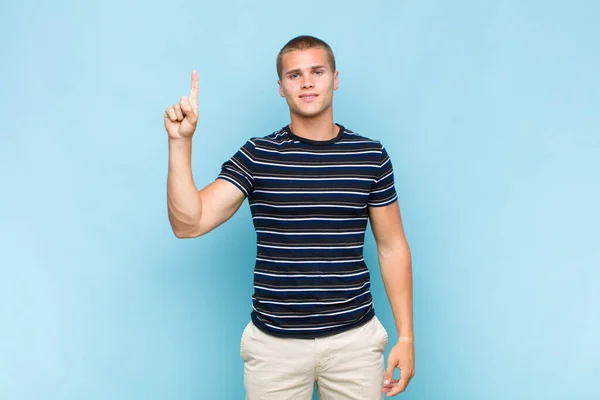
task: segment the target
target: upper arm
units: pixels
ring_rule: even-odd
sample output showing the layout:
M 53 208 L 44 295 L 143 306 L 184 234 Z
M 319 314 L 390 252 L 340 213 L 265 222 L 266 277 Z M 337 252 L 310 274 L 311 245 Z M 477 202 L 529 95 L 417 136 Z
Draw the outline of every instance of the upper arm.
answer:
M 201 208 L 200 221 L 194 236 L 201 236 L 211 231 L 231 218 L 240 207 L 246 197 L 240 189 L 230 182 L 223 179 L 218 179 L 213 182 L 198 192 L 201 202 Z
M 385 148 L 382 145 L 381 152 L 380 167 L 372 187 L 368 202 L 368 209 L 371 227 L 376 241 L 379 254 L 385 254 L 399 249 L 408 250 L 408 246 L 405 237 L 395 184 L 394 173 L 392 162 Z
M 378 247 L 378 252 L 383 253 L 391 251 L 396 251 L 400 249 L 408 250 L 408 246 L 404 231 L 402 219 L 398 201 L 394 201 L 393 203 L 379 207 L 369 207 L 369 216 L 371 228 Z
M 221 166 L 221 171 L 216 180 L 198 192 L 201 202 L 201 211 L 200 220 L 195 237 L 208 233 L 231 218 L 240 207 L 246 197 L 250 196 L 253 190 L 254 184 L 254 160 L 255 146 L 253 140 L 248 140 L 236 153 Z

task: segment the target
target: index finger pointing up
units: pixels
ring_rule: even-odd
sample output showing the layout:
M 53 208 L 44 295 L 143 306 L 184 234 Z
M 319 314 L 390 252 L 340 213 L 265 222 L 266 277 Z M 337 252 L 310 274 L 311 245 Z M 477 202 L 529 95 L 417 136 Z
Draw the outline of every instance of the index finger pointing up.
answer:
M 198 74 L 196 70 L 192 70 L 192 76 L 190 94 L 190 101 L 192 108 L 197 115 L 198 112 L 198 90 L 199 92 L 198 85 Z

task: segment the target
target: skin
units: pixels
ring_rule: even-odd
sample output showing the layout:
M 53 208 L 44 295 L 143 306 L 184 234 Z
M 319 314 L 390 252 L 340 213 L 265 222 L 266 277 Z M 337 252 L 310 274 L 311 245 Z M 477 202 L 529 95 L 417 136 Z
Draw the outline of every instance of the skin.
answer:
M 165 109 L 164 121 L 169 143 L 169 161 L 167 185 L 168 216 L 174 234 L 179 238 L 195 238 L 210 232 L 233 216 L 245 199 L 243 193 L 231 183 L 224 180 L 217 180 L 198 191 L 193 179 L 191 165 L 192 138 L 196 129 L 198 118 L 198 73 L 192 71 L 190 96 L 182 96 L 179 102 Z M 376 242 L 379 262 L 384 285 L 392 310 L 398 335 L 397 342 L 389 353 L 382 391 L 390 398 L 404 391 L 414 375 L 414 339 L 412 305 L 412 277 L 411 256 L 404 230 L 398 202 L 382 207 L 369 207 L 369 219 Z M 339 128 L 333 123 L 333 94 L 339 85 L 338 71 L 333 71 L 328 62 L 326 50 L 320 48 L 291 51 L 282 57 L 282 76 L 278 83 L 280 95 L 285 99 L 289 107 L 292 131 L 298 136 L 313 140 L 328 140 L 336 136 Z M 400 369 L 400 380 L 393 380 L 392 376 L 395 369 Z
M 290 128 L 298 136 L 314 140 L 327 140 L 336 136 L 338 129 L 333 122 L 333 93 L 339 86 L 338 71 L 332 71 L 331 67 L 328 62 L 326 50 L 319 48 L 286 53 L 282 58 L 282 77 L 278 82 L 280 96 L 286 99 L 289 108 L 291 121 Z

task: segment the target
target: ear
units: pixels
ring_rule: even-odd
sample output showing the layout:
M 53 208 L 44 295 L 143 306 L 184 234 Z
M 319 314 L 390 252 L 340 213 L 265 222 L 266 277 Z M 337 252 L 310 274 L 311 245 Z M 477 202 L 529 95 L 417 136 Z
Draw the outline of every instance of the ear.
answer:
M 339 72 L 336 70 L 334 74 L 334 85 L 333 89 L 336 90 L 338 89 L 339 85 L 339 80 L 338 78 Z
M 281 97 L 285 97 L 285 92 L 284 94 L 283 87 L 281 81 L 282 80 L 278 80 L 277 82 L 279 87 L 279 93 Z

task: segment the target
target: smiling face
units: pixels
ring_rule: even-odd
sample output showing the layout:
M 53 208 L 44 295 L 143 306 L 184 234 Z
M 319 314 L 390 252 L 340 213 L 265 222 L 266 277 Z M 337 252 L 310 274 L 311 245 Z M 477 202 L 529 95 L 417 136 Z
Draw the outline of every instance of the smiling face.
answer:
M 333 91 L 338 89 L 338 71 L 333 71 L 327 52 L 324 48 L 318 47 L 301 50 L 295 50 L 285 53 L 282 57 L 281 79 L 278 81 L 280 96 L 285 97 L 293 117 L 308 118 L 318 117 L 326 113 L 332 113 Z

